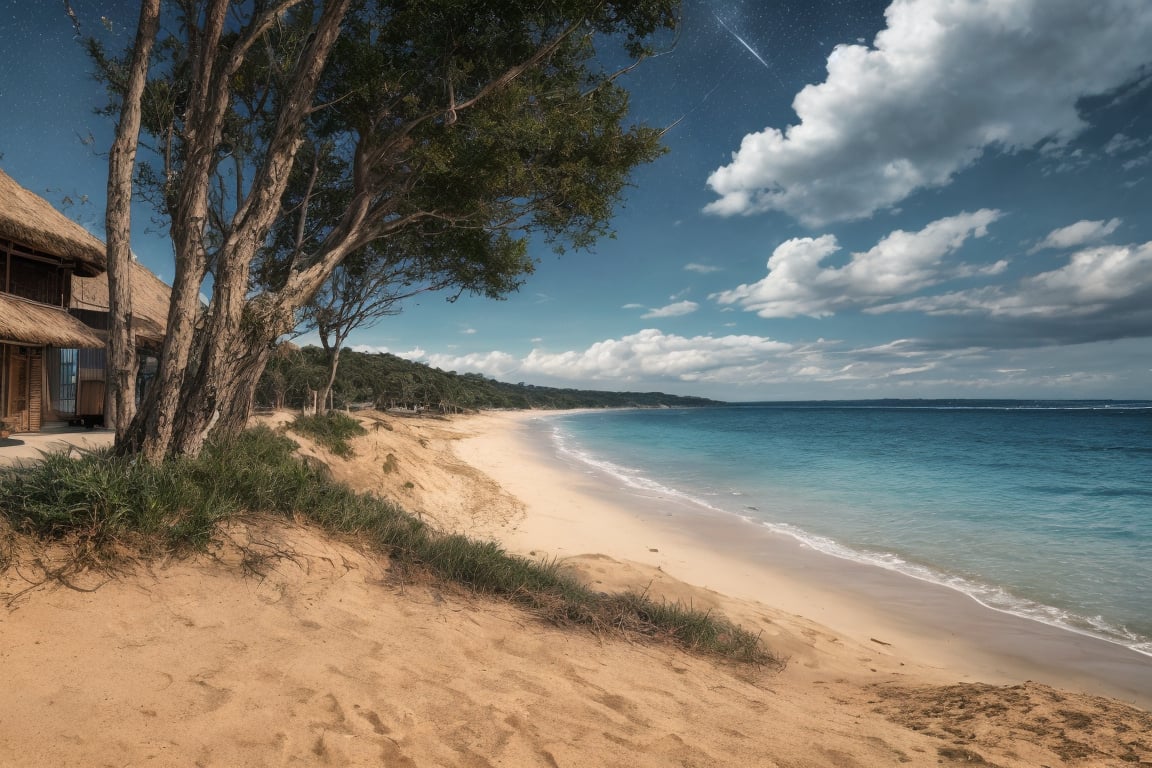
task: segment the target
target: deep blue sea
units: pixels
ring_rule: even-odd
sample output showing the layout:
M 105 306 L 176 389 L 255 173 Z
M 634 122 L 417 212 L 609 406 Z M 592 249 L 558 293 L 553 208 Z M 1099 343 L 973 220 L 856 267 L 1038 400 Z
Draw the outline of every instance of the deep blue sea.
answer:
M 929 400 L 752 404 L 699 409 L 605 411 L 558 416 L 545 421 L 560 451 L 638 488 L 681 496 L 788 534 L 827 554 L 865 562 L 959 589 L 988 606 L 1111 640 L 1152 656 L 1152 402 Z

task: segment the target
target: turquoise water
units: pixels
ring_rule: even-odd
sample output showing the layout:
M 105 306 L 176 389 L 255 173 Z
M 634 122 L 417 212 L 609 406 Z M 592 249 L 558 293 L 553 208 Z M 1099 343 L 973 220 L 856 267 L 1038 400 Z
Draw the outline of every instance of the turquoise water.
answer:
M 682 497 L 786 533 L 821 551 L 895 570 L 961 590 L 988 606 L 1120 643 L 1152 656 L 1152 402 L 886 401 L 881 402 L 757 404 L 701 409 L 609 411 L 558 416 L 544 421 L 561 453 L 609 473 L 628 486 Z

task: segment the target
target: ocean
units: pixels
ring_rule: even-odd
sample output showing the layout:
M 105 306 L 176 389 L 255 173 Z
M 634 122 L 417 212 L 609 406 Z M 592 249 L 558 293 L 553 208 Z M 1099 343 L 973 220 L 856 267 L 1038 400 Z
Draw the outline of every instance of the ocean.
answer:
M 559 453 L 638 491 L 675 497 L 785 533 L 821 552 L 895 571 L 962 591 L 988 607 L 1108 640 L 1152 656 L 1152 401 L 898 401 L 760 403 L 696 409 L 621 410 L 559 415 L 541 421 Z

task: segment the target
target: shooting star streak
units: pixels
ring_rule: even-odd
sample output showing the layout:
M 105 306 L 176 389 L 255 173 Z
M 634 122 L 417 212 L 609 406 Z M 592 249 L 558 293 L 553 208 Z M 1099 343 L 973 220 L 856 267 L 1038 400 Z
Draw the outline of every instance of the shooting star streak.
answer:
M 772 66 L 762 57 L 741 37 L 726 24 L 719 15 L 714 12 L 714 16 L 723 28 L 737 40 L 762 64 L 772 72 Z

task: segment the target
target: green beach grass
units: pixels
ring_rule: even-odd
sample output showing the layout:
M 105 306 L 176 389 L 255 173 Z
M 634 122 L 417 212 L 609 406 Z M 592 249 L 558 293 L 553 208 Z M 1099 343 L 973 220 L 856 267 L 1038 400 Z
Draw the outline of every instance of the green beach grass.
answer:
M 331 479 L 325 467 L 299 459 L 293 440 L 264 426 L 248 430 L 230 444 L 210 444 L 197 459 L 170 460 L 158 466 L 134 462 L 101 449 L 76 458 L 54 453 L 30 465 L 0 468 L 0 513 L 13 531 L 44 540 L 69 542 L 92 565 L 110 561 L 126 547 L 146 557 L 166 553 L 189 554 L 205 551 L 222 524 L 248 514 L 308 520 L 329 533 L 354 537 L 413 573 L 424 573 L 472 591 L 509 600 L 554 623 L 673 642 L 685 648 L 741 662 L 778 667 L 784 664 L 752 633 L 722 617 L 678 603 L 657 602 L 644 593 L 609 594 L 592 591 L 555 560 L 534 560 L 508 553 L 496 543 L 441 533 L 389 501 L 353 490 Z M 306 420 L 308 434 L 344 435 L 334 439 L 349 451 L 349 416 L 338 414 Z M 316 422 L 331 417 L 331 426 Z
M 354 450 L 348 441 L 355 437 L 367 434 L 367 430 L 354 418 L 338 411 L 330 411 L 325 414 L 300 414 L 287 424 L 288 429 L 314 440 L 332 453 L 342 458 L 351 458 L 354 454 Z

